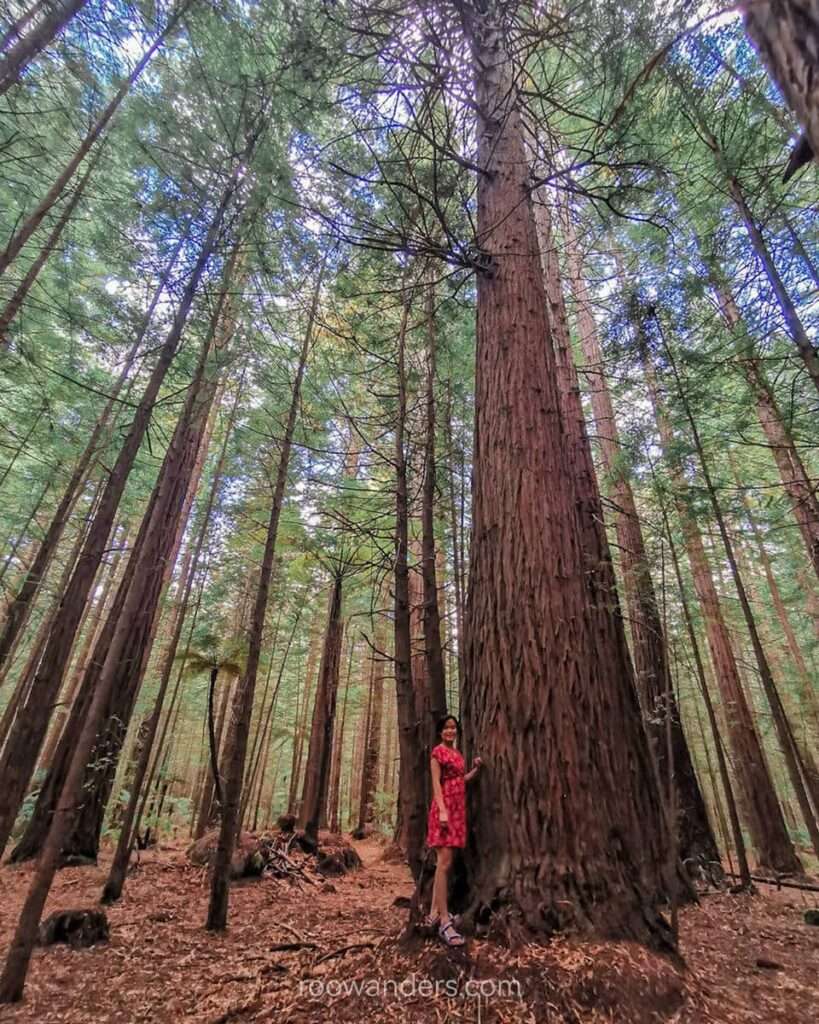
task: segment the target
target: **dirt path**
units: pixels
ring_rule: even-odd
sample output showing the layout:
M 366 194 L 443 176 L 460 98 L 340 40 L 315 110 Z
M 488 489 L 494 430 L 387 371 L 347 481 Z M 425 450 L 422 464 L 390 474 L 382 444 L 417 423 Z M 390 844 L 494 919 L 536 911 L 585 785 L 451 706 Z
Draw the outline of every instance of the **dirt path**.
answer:
M 412 891 L 406 867 L 381 860 L 382 848 L 374 839 L 355 844 L 365 868 L 320 887 L 267 879 L 236 884 L 231 895 L 231 928 L 219 937 L 203 931 L 208 894 L 204 870 L 191 867 L 181 849 L 145 854 L 119 905 L 109 909 L 111 943 L 81 952 L 58 946 L 36 952 L 23 1004 L 0 1008 L 2 1024 L 216 1024 L 220 1022 L 352 1021 L 369 1024 L 400 1018 L 412 1021 L 500 1021 L 645 1022 L 665 1020 L 756 1024 L 813 1024 L 819 1002 L 819 929 L 802 924 L 802 906 L 817 905 L 794 895 L 775 894 L 757 898 L 714 896 L 682 914 L 681 946 L 689 968 L 682 975 L 667 962 L 634 945 L 558 941 L 511 951 L 485 941 L 471 941 L 467 952 L 449 951 L 434 941 L 419 942 L 409 951 L 395 945 L 406 913 L 393 907 L 393 900 Z M 67 869 L 60 874 L 46 911 L 94 905 L 104 877 L 103 867 Z M 30 876 L 30 868 L 1 867 L 0 940 L 4 951 Z M 271 951 L 275 943 L 313 943 L 298 950 Z M 781 965 L 781 969 L 756 966 L 760 956 Z

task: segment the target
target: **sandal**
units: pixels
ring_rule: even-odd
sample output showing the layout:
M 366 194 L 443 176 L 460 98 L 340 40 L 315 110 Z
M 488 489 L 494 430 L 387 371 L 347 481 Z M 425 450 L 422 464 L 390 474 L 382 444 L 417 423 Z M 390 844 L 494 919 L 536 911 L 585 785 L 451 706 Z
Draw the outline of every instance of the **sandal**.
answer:
M 422 927 L 432 928 L 438 926 L 440 923 L 440 915 L 436 912 L 428 914 L 423 920 L 422 923 Z M 452 922 L 456 929 L 461 926 L 461 916 L 456 914 L 457 915 L 450 915 L 448 919 Z
M 445 923 L 440 925 L 439 930 L 439 934 L 447 946 L 460 946 L 464 945 L 464 937 L 457 932 L 451 918 L 449 918 Z

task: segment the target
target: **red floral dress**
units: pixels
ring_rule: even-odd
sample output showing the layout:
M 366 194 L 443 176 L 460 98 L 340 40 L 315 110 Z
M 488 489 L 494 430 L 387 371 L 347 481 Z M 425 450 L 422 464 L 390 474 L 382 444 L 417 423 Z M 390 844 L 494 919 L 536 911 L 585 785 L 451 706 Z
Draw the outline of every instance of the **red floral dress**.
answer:
M 427 845 L 431 847 L 457 847 L 462 848 L 466 846 L 466 809 L 465 786 L 465 766 L 463 757 L 458 751 L 443 744 L 438 744 L 430 753 L 441 765 L 441 788 L 449 819 L 448 828 L 442 830 L 439 820 L 439 812 L 437 803 L 433 797 L 428 816 Z

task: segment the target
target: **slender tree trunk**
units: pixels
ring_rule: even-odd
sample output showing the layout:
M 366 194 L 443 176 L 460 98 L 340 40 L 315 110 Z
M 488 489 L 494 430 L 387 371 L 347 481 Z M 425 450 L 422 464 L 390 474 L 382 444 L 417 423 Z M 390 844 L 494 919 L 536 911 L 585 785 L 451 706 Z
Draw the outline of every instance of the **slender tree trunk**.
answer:
M 321 648 L 321 635 L 318 629 L 318 616 L 314 613 L 310 631 L 311 637 L 305 670 L 301 707 L 297 703 L 296 718 L 288 802 L 288 813 L 297 815 L 297 794 L 299 790 L 304 743 L 307 732 L 308 711 L 312 692 L 312 680 L 317 677 L 317 665 Z
M 786 732 L 792 744 L 794 765 L 798 769 L 804 788 L 804 801 L 797 800 L 804 815 L 805 807 L 812 808 L 811 816 L 814 821 L 819 810 L 819 775 L 809 744 L 804 743 L 805 723 L 796 705 L 789 685 L 776 686 L 786 726 Z M 785 664 L 781 656 L 782 650 L 766 617 L 759 622 L 758 630 L 773 677 L 783 683 L 788 677 Z M 756 585 L 756 575 L 752 568 L 748 550 L 739 542 L 734 549 L 739 571 L 745 584 L 749 600 L 756 608 L 765 607 Z M 793 724 L 796 718 L 803 728 L 797 731 Z
M 236 694 L 230 761 L 226 770 L 225 801 L 222 811 L 219 838 L 214 863 L 207 921 L 208 930 L 224 930 L 227 925 L 230 868 L 239 821 L 239 813 L 247 747 L 270 585 L 274 562 L 279 520 L 285 493 L 292 444 L 300 403 L 302 381 L 312 341 L 326 259 L 319 271 L 292 391 L 291 402 L 279 460 L 265 545 L 251 624 L 247 665 Z
M 29 537 L 29 530 L 32 524 L 36 522 L 36 517 L 41 510 L 52 484 L 52 480 L 50 478 L 43 487 L 35 501 L 34 505 L 12 544 L 6 557 L 0 575 L 1 583 L 9 567 L 17 554 L 19 546 Z M 29 571 L 27 564 L 30 555 L 26 555 L 21 561 L 27 575 Z
M 436 402 L 435 394 L 437 349 L 437 335 L 434 284 L 430 281 L 426 286 L 427 365 L 424 469 L 422 489 L 422 555 L 424 648 L 431 720 L 427 723 L 426 730 L 429 740 L 428 747 L 434 746 L 434 723 L 447 712 L 446 684 L 441 634 L 438 584 L 436 577 L 436 549 L 434 524 L 436 496 Z
M 384 672 L 383 661 L 374 651 L 371 656 L 371 665 L 368 708 L 368 716 L 363 764 L 361 791 L 357 827 L 353 835 L 357 838 L 364 838 L 366 826 L 372 824 L 374 813 L 374 800 L 377 778 L 378 757 L 380 748 L 383 707 Z
M 229 312 L 229 290 L 236 285 L 233 279 L 236 249 L 225 268 L 223 284 L 207 333 L 198 366 L 136 540 L 113 607 L 76 705 L 75 723 L 81 722 L 97 685 L 99 672 L 118 627 L 119 617 L 130 602 L 130 590 L 138 580 L 145 551 L 154 545 L 150 530 L 155 529 L 154 504 L 160 500 L 169 480 L 180 474 L 179 486 L 184 488 L 184 498 L 178 517 L 156 546 L 161 563 L 159 592 L 151 585 L 141 609 L 148 627 L 144 635 L 136 629 L 125 648 L 119 675 L 106 711 L 105 722 L 82 783 L 83 802 L 74 817 L 73 829 L 64 837 L 64 857 L 96 861 L 105 808 L 114 780 L 117 762 L 149 659 L 158 622 L 157 613 L 161 597 L 168 585 L 203 466 L 220 367 L 233 327 Z M 34 816 L 12 857 L 19 861 L 38 853 L 47 836 L 49 821 L 57 802 L 70 761 L 75 733 L 68 726 L 61 759 L 57 757 L 41 790 Z M 211 359 L 216 363 L 215 371 L 207 368 Z
M 46 195 L 9 241 L 0 255 L 0 278 L 4 274 L 55 204 L 61 198 L 68 183 L 73 177 L 82 161 L 105 130 L 133 85 L 194 0 L 183 0 L 169 19 L 165 27 L 140 59 L 129 76 L 124 81 L 83 140 Z M 0 95 L 3 90 L 0 83 Z
M 267 706 L 274 661 L 271 653 L 265 678 L 264 686 L 256 715 L 255 728 L 249 754 L 246 758 L 245 778 L 243 783 L 239 808 L 239 819 L 238 832 L 242 830 L 248 802 L 251 798 L 255 775 L 255 768 L 264 730 L 265 710 Z M 271 635 L 268 642 L 270 651 L 276 652 L 285 596 L 276 594 L 277 572 L 279 567 L 275 558 L 271 579 L 271 589 L 274 601 L 278 598 L 278 611 Z M 251 728 L 254 721 L 251 716 Z
M 754 398 L 758 418 L 768 443 L 814 571 L 819 578 L 819 506 L 815 485 L 810 479 L 786 427 L 770 386 L 766 378 L 752 340 L 742 319 L 732 293 L 726 284 L 720 283 L 717 292 L 724 318 L 730 330 L 737 340 L 742 368 Z
M 224 686 L 216 721 L 213 721 L 213 698 L 218 671 L 216 675 L 211 675 L 209 691 L 208 723 L 210 760 L 210 772 L 203 791 L 197 815 L 197 822 L 194 838 L 199 840 L 216 821 L 219 805 L 218 794 L 222 792 L 223 778 L 221 766 L 225 763 L 228 745 L 225 739 L 228 713 L 238 681 L 235 676 L 229 676 Z
M 743 690 L 730 637 L 723 615 L 699 529 L 688 508 L 685 496 L 685 484 L 680 465 L 669 459 L 675 491 L 674 497 L 688 555 L 695 587 L 703 611 L 710 650 L 722 698 L 740 789 L 742 805 L 760 865 L 782 872 L 800 871 L 801 867 L 789 835 Z M 662 443 L 667 460 L 674 443 L 671 427 L 661 404 L 656 379 L 639 317 L 633 315 L 645 373 Z
M 59 708 L 53 719 L 48 739 L 44 745 L 40 759 L 40 766 L 48 768 L 54 761 L 58 744 L 85 675 L 88 670 L 91 656 L 98 642 L 111 607 L 112 590 L 121 583 L 120 570 L 124 547 L 127 547 L 127 530 L 123 530 L 123 545 L 116 553 L 100 582 L 102 589 L 98 599 L 92 607 L 88 605 L 86 611 L 87 623 L 86 638 L 75 660 L 75 666 L 65 687 L 65 692 Z M 80 635 L 83 627 L 82 623 L 77 635 Z
M 49 528 L 38 549 L 36 557 L 10 607 L 0 640 L 0 666 L 7 656 L 26 621 L 34 598 L 60 541 L 65 525 L 69 518 L 75 502 L 85 483 L 120 394 L 129 376 L 158 304 L 161 299 L 182 247 L 184 236 L 176 247 L 169 263 L 163 273 L 138 330 L 119 377 L 113 387 L 109 398 L 92 431 L 83 453 L 77 463 L 50 524 Z
M 763 569 L 775 613 L 785 639 L 788 652 L 795 666 L 799 683 L 799 699 L 812 727 L 814 742 L 819 743 L 819 699 L 816 694 L 812 678 L 779 589 L 770 559 L 755 516 L 746 495 L 743 491 L 743 502 L 760 563 Z
M 745 198 L 744 193 L 736 177 L 732 175 L 729 179 L 729 192 L 739 211 L 747 231 L 752 248 L 762 264 L 786 324 L 787 330 L 815 386 L 819 391 L 819 356 L 796 309 L 795 305 L 776 266 Z
M 96 151 L 87 168 L 53 228 L 46 243 L 40 251 L 0 314 L 0 349 L 8 347 L 10 341 L 9 328 L 15 319 L 44 266 L 56 248 L 63 233 L 83 195 L 87 184 L 95 168 L 103 149 L 102 144 Z
M 721 783 L 729 813 L 734 848 L 737 856 L 741 882 L 745 888 L 751 889 L 752 885 L 749 865 L 736 800 L 730 778 L 727 760 L 713 704 L 707 683 L 705 670 L 685 591 L 679 560 L 673 538 L 664 503 L 662 509 L 663 521 L 670 552 L 685 623 L 695 664 L 696 674 L 707 715 L 716 753 Z
M 710 128 L 699 107 L 697 98 L 692 96 L 690 90 L 683 88 L 703 137 L 713 154 L 716 166 L 725 177 L 727 188 L 745 227 L 751 247 L 760 261 L 785 321 L 787 330 L 815 386 L 819 391 L 819 354 L 814 347 L 800 318 L 792 299 L 776 266 L 746 199 L 742 186 L 729 165 L 722 147 Z M 819 35 L 819 20 L 816 28 Z M 811 4 L 816 0 L 808 0 Z
M 44 617 L 30 645 L 28 658 L 20 675 L 14 695 L 4 713 L 0 729 L 0 750 L 2 750 L 17 711 L 26 702 L 40 660 L 59 609 L 60 597 L 56 596 Z M 62 594 L 71 576 L 85 540 L 87 526 L 83 524 L 79 527 L 73 546 L 66 559 L 64 567 L 56 589 L 57 596 Z M 0 678 L 11 668 L 16 646 L 16 643 L 10 651 Z M 97 489 L 91 504 L 90 511 L 91 516 L 102 489 L 101 484 Z M 18 634 L 17 642 L 22 641 L 22 634 Z
M 819 268 L 813 260 L 807 250 L 802 240 L 789 217 L 781 210 L 779 216 L 791 240 L 794 253 L 798 256 L 805 268 L 815 288 L 819 289 Z
M 46 7 L 48 0 L 34 0 L 30 7 L 23 11 L 19 17 L 13 22 L 9 26 L 0 40 L 0 52 L 4 52 L 11 47 L 15 40 L 20 40 L 23 36 L 23 31 L 40 12 Z
M 592 608 L 582 544 L 587 532 L 579 517 L 576 478 L 583 468 L 570 464 L 573 436 L 562 418 L 552 335 L 536 232 L 516 82 L 509 69 L 501 4 L 465 0 L 457 5 L 472 53 L 478 123 L 478 244 L 483 257 L 478 279 L 475 443 L 470 581 L 466 629 L 466 681 L 463 700 L 467 754 L 480 753 L 487 767 L 477 787 L 471 787 L 469 809 L 474 839 L 467 851 L 470 891 L 466 925 L 483 906 L 538 931 L 589 927 L 666 947 L 675 939 L 657 909 L 658 895 L 675 884 L 666 875 L 668 848 L 661 804 L 642 723 L 621 622 L 609 604 Z
M 455 482 L 455 465 L 453 445 L 452 418 L 452 394 L 450 381 L 448 389 L 447 418 L 446 422 L 448 455 L 450 464 L 448 478 L 450 525 L 452 540 L 453 575 L 457 645 L 458 692 L 462 691 L 464 680 L 463 648 L 464 640 L 463 628 L 464 618 L 464 595 L 462 587 L 462 552 L 457 510 Z
M 263 776 L 262 767 L 264 762 L 263 754 L 269 755 L 267 748 L 269 732 L 281 685 L 282 680 L 297 627 L 300 620 L 302 608 L 299 607 L 295 616 L 293 626 L 287 642 L 271 698 L 265 715 L 261 739 L 255 763 L 251 760 L 253 767 L 251 775 L 251 782 L 248 788 L 248 798 L 253 789 L 254 779 L 258 776 Z M 257 812 L 263 786 L 263 777 L 258 786 L 259 800 L 257 800 Z M 242 816 L 244 820 L 244 808 Z
M 102 896 L 102 902 L 109 903 L 120 898 L 124 884 L 134 837 L 139 823 L 135 821 L 141 791 L 148 769 L 166 694 L 170 680 L 201 553 L 209 527 L 221 480 L 229 441 L 232 435 L 242 389 L 240 384 L 229 416 L 221 449 L 215 468 L 196 543 L 192 550 L 188 568 L 183 577 L 183 592 L 178 600 L 173 631 L 164 655 L 159 685 L 152 712 L 146 723 L 146 730 L 130 787 L 130 795 L 121 826 L 118 843 Z
M 329 827 L 331 832 L 336 833 L 340 832 L 341 786 L 341 780 L 347 710 L 355 644 L 348 635 L 347 640 L 348 654 L 340 720 L 335 732 L 333 749 L 329 796 L 328 801 L 329 806 L 328 811 Z
M 819 857 L 819 826 L 813 814 L 801 773 L 798 752 L 784 708 L 782 704 L 760 636 L 742 577 L 739 570 L 733 546 L 715 490 L 697 426 L 693 417 L 669 344 L 663 344 L 676 383 L 678 395 L 688 421 L 703 477 L 737 593 L 759 673 L 770 708 L 792 786 L 817 857 Z M 662 334 L 662 327 L 658 321 L 658 328 Z
M 405 364 L 406 339 L 411 298 L 405 293 L 398 339 L 397 364 L 398 406 L 395 428 L 396 525 L 394 573 L 394 660 L 400 758 L 398 823 L 395 839 L 402 847 L 414 878 L 418 878 L 421 868 L 421 853 L 425 837 L 426 795 L 424 783 L 427 773 L 424 755 L 424 734 L 417 717 L 412 674 L 412 644 L 410 614 L 410 588 L 408 559 L 409 541 L 409 505 L 405 443 L 407 412 L 407 390 Z
M 33 685 L 30 697 L 0 758 L 0 775 L 5 783 L 0 795 L 0 852 L 4 849 L 40 750 L 48 725 L 51 708 L 60 689 L 65 668 L 81 617 L 99 565 L 121 497 L 146 431 L 160 387 L 179 346 L 183 330 L 209 260 L 220 237 L 224 218 L 239 183 L 241 162 L 237 161 L 214 215 L 170 328 L 145 391 L 135 412 L 129 432 L 113 467 L 74 574 L 66 591 Z
M 51 0 L 42 18 L 24 35 L 19 34 L 25 19 L 19 19 L 16 28 L 17 41 L 6 49 L 0 63 L 0 97 L 19 81 L 24 70 L 41 52 L 53 42 L 72 18 L 82 10 L 89 0 Z M 33 15 L 29 14 L 25 21 L 32 20 Z
M 311 729 L 303 792 L 299 816 L 299 826 L 313 842 L 317 841 L 320 818 L 327 794 L 332 740 L 338 684 L 343 624 L 341 616 L 343 575 L 338 571 L 332 589 Z

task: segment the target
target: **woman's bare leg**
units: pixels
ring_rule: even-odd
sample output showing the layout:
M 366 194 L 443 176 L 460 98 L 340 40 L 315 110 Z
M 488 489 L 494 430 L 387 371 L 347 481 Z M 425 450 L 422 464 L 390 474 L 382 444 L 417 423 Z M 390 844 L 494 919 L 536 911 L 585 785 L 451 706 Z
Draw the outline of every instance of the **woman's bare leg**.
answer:
M 452 849 L 448 847 L 439 847 L 436 852 L 436 869 L 433 884 L 432 900 L 431 910 L 433 914 L 437 912 L 441 920 L 445 921 L 448 916 L 447 900 L 448 894 L 448 876 L 452 861 Z

